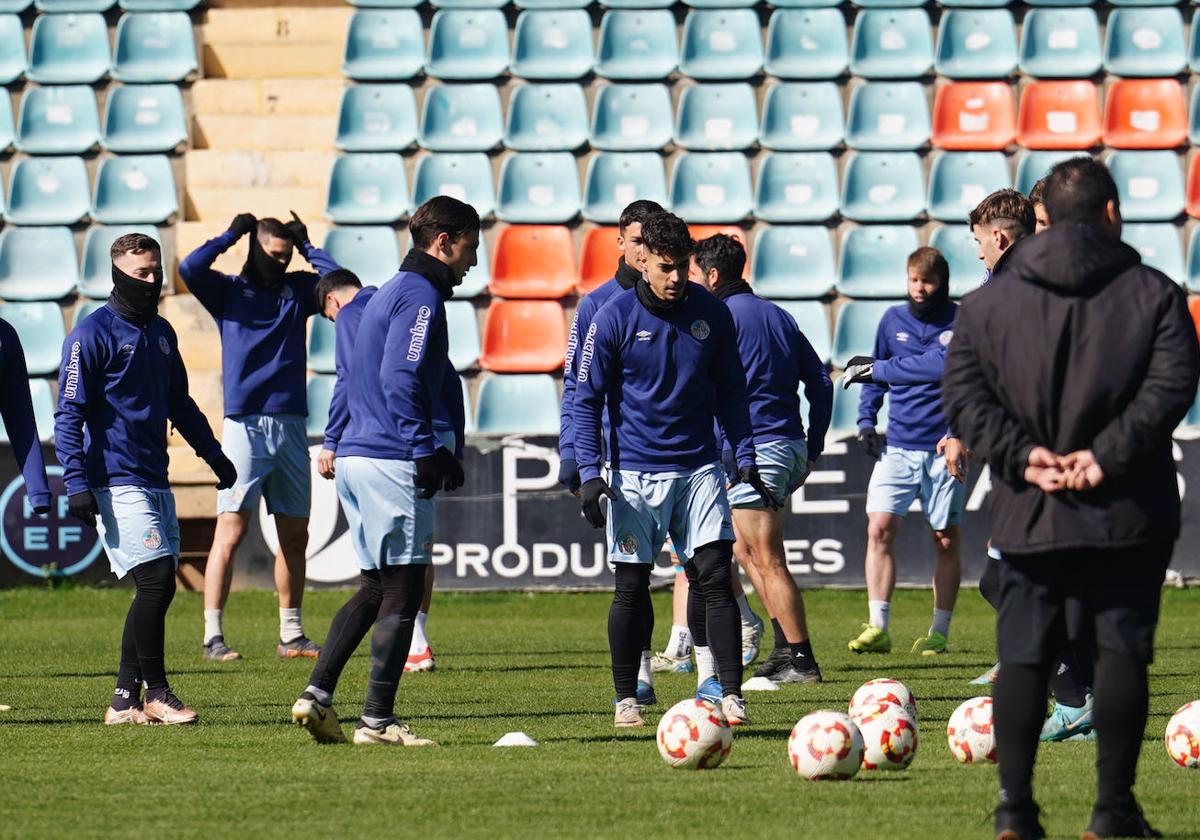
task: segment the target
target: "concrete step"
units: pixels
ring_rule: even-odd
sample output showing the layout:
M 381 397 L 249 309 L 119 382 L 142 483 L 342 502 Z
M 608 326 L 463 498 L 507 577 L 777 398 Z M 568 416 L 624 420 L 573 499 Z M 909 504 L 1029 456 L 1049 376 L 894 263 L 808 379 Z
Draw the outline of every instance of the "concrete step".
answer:
M 237 8 L 209 8 L 200 29 L 204 44 L 220 47 L 230 44 L 269 46 L 279 44 L 332 44 L 342 48 L 354 9 L 351 5 L 307 6 L 278 5 L 274 6 Z
M 257 151 L 204 149 L 192 151 L 188 156 L 185 182 L 188 188 L 236 188 L 248 186 L 268 188 L 327 187 L 336 154 L 331 152 L 285 151 Z
M 210 408 L 219 417 L 222 406 L 220 337 L 215 320 L 192 294 L 179 294 L 163 299 L 160 305 L 160 314 L 170 323 L 177 333 L 180 351 L 188 370 L 190 389 L 193 398 L 210 417 Z M 244 263 L 245 252 L 243 248 L 241 257 Z
M 340 76 L 340 69 L 336 78 L 304 79 L 199 79 L 192 87 L 192 105 L 194 113 L 206 115 L 277 116 L 306 116 L 327 117 L 338 114 L 342 93 L 347 84 Z
M 298 151 L 333 150 L 337 127 L 337 110 L 322 117 L 306 116 L 260 116 L 196 114 L 193 119 L 193 149 L 255 150 L 294 150 Z
M 198 187 L 187 189 L 185 197 L 185 218 L 191 221 L 207 221 L 226 226 L 238 213 L 249 212 L 260 218 L 273 216 L 283 219 L 290 218 L 289 211 L 293 211 L 308 222 L 323 220 L 327 191 L 325 187 L 300 187 L 265 190 L 256 186 L 237 189 Z

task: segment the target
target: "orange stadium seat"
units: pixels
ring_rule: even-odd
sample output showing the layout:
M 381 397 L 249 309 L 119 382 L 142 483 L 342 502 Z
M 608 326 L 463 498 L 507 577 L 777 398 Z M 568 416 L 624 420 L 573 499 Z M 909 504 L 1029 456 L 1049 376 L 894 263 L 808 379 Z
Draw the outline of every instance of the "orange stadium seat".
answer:
M 494 301 L 488 309 L 485 321 L 480 362 L 481 368 L 498 373 L 548 373 L 561 369 L 564 365 L 567 334 L 563 309 L 557 301 Z
M 748 239 L 745 231 L 739 227 L 731 225 L 689 225 L 689 231 L 693 239 L 697 242 L 701 240 L 717 234 L 725 234 L 738 240 L 746 250 L 747 254 L 746 266 L 743 273 L 745 279 L 749 279 L 750 255 L 750 249 Z
M 586 295 L 605 282 L 613 277 L 620 254 L 617 244 L 618 227 L 596 227 L 589 230 L 584 236 L 580 260 L 579 273 L 576 291 L 578 295 Z
M 1107 92 L 1104 113 L 1103 139 L 1106 145 L 1123 149 L 1166 149 L 1184 145 L 1187 133 L 1187 116 L 1183 85 L 1173 79 L 1121 79 L 1112 83 Z
M 1200 340 L 1200 297 L 1193 297 L 1189 299 L 1188 308 L 1196 328 L 1198 340 Z
M 1086 149 L 1098 144 L 1101 136 L 1099 89 L 1088 80 L 1032 82 L 1021 92 L 1016 142 L 1023 147 L 1034 149 Z
M 938 89 L 935 97 L 933 117 L 932 142 L 934 146 L 952 150 L 1001 150 L 1013 142 L 1016 134 L 1016 110 L 1012 88 L 1005 82 L 959 82 L 947 84 Z
M 495 243 L 490 290 L 493 295 L 508 298 L 561 298 L 571 293 L 577 279 L 574 245 L 571 232 L 566 226 L 510 225 L 501 229 Z
M 1186 214 L 1193 217 L 1200 217 L 1200 155 L 1192 158 L 1187 169 L 1186 184 Z

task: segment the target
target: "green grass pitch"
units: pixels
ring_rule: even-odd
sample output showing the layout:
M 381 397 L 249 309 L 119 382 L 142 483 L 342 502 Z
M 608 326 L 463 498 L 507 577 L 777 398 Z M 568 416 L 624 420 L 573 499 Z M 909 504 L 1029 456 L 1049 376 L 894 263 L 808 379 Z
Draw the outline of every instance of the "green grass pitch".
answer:
M 128 591 L 69 589 L 0 591 L 0 702 L 14 707 L 0 714 L 0 837 L 334 838 L 351 837 L 668 837 L 953 838 L 988 837 L 997 783 L 994 768 L 957 766 L 945 742 L 945 722 L 957 703 L 979 692 L 966 682 L 992 664 L 992 613 L 975 591 L 964 591 L 953 623 L 950 654 L 931 661 L 901 653 L 856 658 L 844 648 L 867 610 L 861 592 L 813 591 L 807 597 L 815 645 L 827 683 L 748 696 L 754 728 L 736 734 L 731 757 L 715 772 L 671 771 L 657 755 L 653 728 L 661 711 L 695 689 L 692 675 L 660 675 L 649 728 L 614 732 L 605 627 L 608 599 L 604 594 L 457 594 L 436 596 L 429 625 L 440 670 L 406 677 L 401 682 L 397 712 L 442 746 L 425 750 L 316 745 L 289 721 L 289 706 L 306 684 L 310 662 L 276 660 L 276 604 L 270 593 L 235 593 L 227 613 L 227 634 L 247 658 L 240 663 L 212 664 L 200 659 L 201 605 L 199 595 L 179 594 L 168 618 L 168 665 L 177 692 L 202 715 L 196 728 L 102 727 L 100 719 L 111 693 L 121 621 L 131 596 Z M 851 783 L 810 783 L 795 776 L 786 760 L 786 736 L 799 716 L 819 708 L 844 708 L 858 684 L 883 675 L 906 681 L 919 700 L 921 740 L 916 761 L 906 773 L 862 773 Z M 1152 703 L 1137 791 L 1150 821 L 1171 836 L 1197 836 L 1200 774 L 1174 767 L 1161 745 L 1164 726 L 1175 708 L 1200 696 L 1200 592 L 1167 590 L 1152 678 Z M 1046 744 L 1040 752 L 1036 789 L 1051 836 L 1077 837 L 1087 821 L 1093 789 L 1093 743 Z M 900 592 L 892 609 L 896 648 L 925 631 L 931 608 L 928 592 Z M 348 667 L 335 703 L 348 733 L 360 710 L 369 663 L 365 643 Z M 320 639 L 345 592 L 317 592 L 306 596 L 306 626 Z M 517 729 L 541 742 L 538 748 L 495 749 L 492 742 Z M 660 647 L 669 629 L 670 595 L 658 593 L 656 642 Z

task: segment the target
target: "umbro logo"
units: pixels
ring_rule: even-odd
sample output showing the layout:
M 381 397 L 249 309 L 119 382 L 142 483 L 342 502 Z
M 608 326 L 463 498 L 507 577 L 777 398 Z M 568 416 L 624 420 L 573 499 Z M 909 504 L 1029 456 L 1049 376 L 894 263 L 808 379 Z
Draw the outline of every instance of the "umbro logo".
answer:
M 907 342 L 909 338 L 909 334 L 903 331 L 896 333 L 896 340 L 900 342 Z
M 636 339 L 643 342 L 651 340 L 652 336 L 651 332 L 643 330 L 636 333 Z

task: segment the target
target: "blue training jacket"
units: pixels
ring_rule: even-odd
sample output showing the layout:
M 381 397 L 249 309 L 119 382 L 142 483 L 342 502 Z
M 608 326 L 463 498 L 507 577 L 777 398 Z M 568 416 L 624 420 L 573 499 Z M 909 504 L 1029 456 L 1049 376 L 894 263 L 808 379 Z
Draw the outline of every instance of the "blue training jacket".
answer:
M 32 508 L 48 506 L 51 501 L 44 461 L 29 388 L 27 364 L 17 331 L 6 321 L 0 318 L 0 379 L 4 386 L 0 395 L 0 412 L 11 448 L 26 485 L 26 495 Z
M 717 417 L 736 454 L 738 466 L 752 466 L 755 461 L 744 371 L 738 356 L 734 323 L 728 309 L 712 294 L 697 284 L 690 284 L 684 304 L 665 318 L 652 313 L 639 302 L 635 289 L 619 292 L 597 312 L 585 337 L 578 364 L 574 419 L 576 426 L 575 450 L 582 482 L 599 477 L 602 457 L 602 413 L 608 413 L 607 451 L 612 469 L 652 473 L 687 472 L 720 460 L 712 422 Z
M 284 414 L 307 415 L 305 384 L 307 364 L 306 320 L 319 312 L 314 296 L 318 273 L 293 270 L 285 275 L 282 288 L 276 293 L 255 286 L 242 277 L 223 274 L 212 269 L 213 261 L 237 242 L 239 237 L 228 231 L 204 243 L 181 262 L 178 272 L 192 293 L 216 321 L 221 334 L 225 417 L 259 414 Z M 322 250 L 308 242 L 297 250 L 322 275 L 340 267 Z
M 625 290 L 614 277 L 595 289 L 580 300 L 570 327 L 564 368 L 563 391 L 560 412 L 559 456 L 564 459 L 575 459 L 575 437 L 574 406 L 578 368 L 577 361 L 581 335 L 586 335 L 597 311 L 613 297 Z
M 935 451 L 938 441 L 948 433 L 948 424 L 942 412 L 941 385 L 941 367 L 944 363 L 944 353 L 936 352 L 937 348 L 948 346 L 952 338 L 957 305 L 950 302 L 936 317 L 927 322 L 915 317 L 905 303 L 890 308 L 884 314 L 878 327 L 873 355 L 876 361 L 872 375 L 877 381 L 863 385 L 859 404 L 858 429 L 874 428 L 879 410 L 886 394 L 889 398 L 887 441 L 889 446 L 918 451 Z M 884 377 L 894 377 L 885 384 Z
M 356 335 L 366 304 L 377 291 L 377 286 L 362 287 L 350 302 L 341 307 L 335 322 L 335 362 L 336 380 L 330 401 L 328 419 L 324 435 L 324 448 L 336 452 L 343 432 L 349 420 L 349 412 L 347 396 L 347 385 L 352 364 Z
M 203 413 L 189 396 L 187 375 L 173 327 L 159 315 L 144 329 L 120 317 L 108 303 L 77 324 L 64 343 L 55 422 L 55 444 L 68 494 L 112 486 L 135 486 L 168 489 L 167 425 L 169 420 L 202 459 L 209 463 L 221 450 Z

